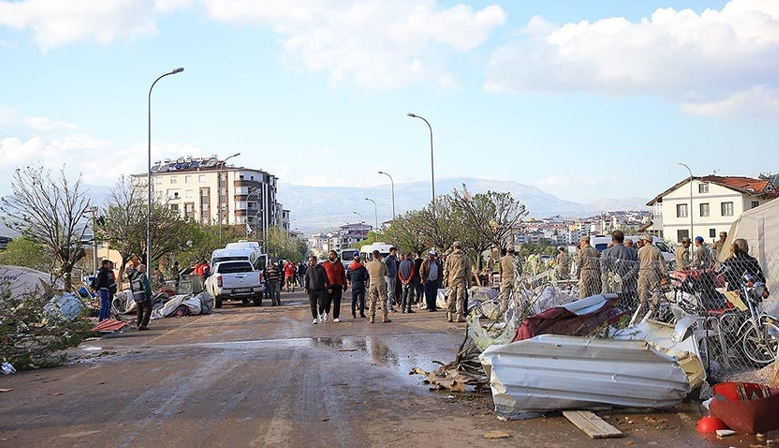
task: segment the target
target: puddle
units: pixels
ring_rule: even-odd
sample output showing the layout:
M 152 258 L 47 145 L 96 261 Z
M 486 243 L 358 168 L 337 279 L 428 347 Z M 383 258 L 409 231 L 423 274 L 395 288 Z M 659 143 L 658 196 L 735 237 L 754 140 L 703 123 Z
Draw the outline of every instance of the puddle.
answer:
M 82 350 L 87 351 L 98 351 L 102 350 L 102 347 L 92 346 L 86 346 L 82 347 Z

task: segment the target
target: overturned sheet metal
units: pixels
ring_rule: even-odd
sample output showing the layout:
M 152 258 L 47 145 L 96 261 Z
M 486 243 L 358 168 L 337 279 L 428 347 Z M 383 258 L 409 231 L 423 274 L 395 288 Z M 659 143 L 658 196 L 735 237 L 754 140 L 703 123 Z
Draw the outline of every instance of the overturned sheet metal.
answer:
M 503 418 L 521 418 L 548 411 L 609 406 L 651 408 L 670 408 L 679 403 L 691 390 L 687 375 L 674 358 L 657 350 L 649 342 L 588 338 L 554 335 L 543 335 L 502 346 L 491 346 L 482 353 L 480 359 L 489 377 L 496 413 Z

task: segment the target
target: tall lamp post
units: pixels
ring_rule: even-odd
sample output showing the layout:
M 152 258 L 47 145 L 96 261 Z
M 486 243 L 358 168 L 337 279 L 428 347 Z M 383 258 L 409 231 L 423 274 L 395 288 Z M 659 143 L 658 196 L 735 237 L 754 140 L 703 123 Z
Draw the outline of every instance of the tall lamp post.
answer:
M 219 230 L 219 243 L 222 244 L 222 227 L 223 223 L 222 202 L 222 182 L 223 170 L 226 162 L 230 159 L 238 156 L 241 154 L 240 152 L 227 157 L 220 163 L 220 168 L 218 172 L 218 208 Z M 225 196 L 227 195 L 227 191 L 225 191 Z
M 423 120 L 427 125 L 429 129 L 430 137 L 430 148 L 431 170 L 431 182 L 432 202 L 435 206 L 435 184 L 434 167 L 433 136 L 433 132 L 432 127 L 428 121 L 424 118 L 420 116 L 413 113 L 408 113 L 407 115 L 408 117 L 417 118 Z
M 371 199 L 366 197 L 365 200 L 368 201 L 372 202 L 374 206 L 375 223 L 375 227 L 374 230 L 377 231 L 378 231 L 378 224 L 377 209 L 377 205 L 375 201 L 376 200 Z
M 361 214 L 355 211 L 353 211 L 353 214 L 355 214 L 359 216 L 360 218 L 360 223 L 363 223 L 364 222 L 363 218 Z
M 694 251 L 694 245 L 692 242 L 694 237 L 693 204 L 693 175 L 692 171 L 689 166 L 683 163 L 678 163 L 678 165 L 685 167 L 688 171 L 690 175 L 690 181 L 689 179 L 690 187 L 690 208 L 689 212 L 690 218 L 690 233 L 689 238 L 691 242 L 690 247 L 690 254 L 692 255 Z
M 159 80 L 167 76 L 177 74 L 184 71 L 184 67 L 179 67 L 158 77 L 151 85 L 148 96 L 148 174 L 147 181 L 148 197 L 147 208 L 146 231 L 146 236 L 147 266 L 148 272 L 152 272 L 152 261 L 151 246 L 152 242 L 151 233 L 151 221 L 152 199 L 152 170 L 151 147 L 151 126 L 152 122 L 151 115 L 152 96 L 153 88 Z
M 394 181 L 391 175 L 390 174 L 383 171 L 378 171 L 378 174 L 386 175 L 390 179 L 391 183 L 391 192 L 392 206 L 392 210 L 393 224 L 394 222 L 396 217 L 395 212 L 395 198 L 394 185 Z

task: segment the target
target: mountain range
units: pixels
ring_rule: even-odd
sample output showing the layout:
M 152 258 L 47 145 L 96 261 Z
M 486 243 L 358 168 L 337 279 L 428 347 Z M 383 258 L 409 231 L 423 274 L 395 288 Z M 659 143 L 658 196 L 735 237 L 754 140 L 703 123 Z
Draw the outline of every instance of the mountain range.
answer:
M 375 218 L 373 204 L 364 198 L 375 199 L 379 225 L 392 218 L 391 185 L 368 187 L 317 187 L 278 183 L 278 199 L 285 208 L 291 211 L 292 227 L 306 233 L 328 230 L 349 223 L 355 223 L 361 220 L 373 226 Z M 539 188 L 510 181 L 493 180 L 464 177 L 436 180 L 436 195 L 449 194 L 455 189 L 461 190 L 464 183 L 471 194 L 484 193 L 488 191 L 509 192 L 526 207 L 531 217 L 539 218 L 559 215 L 565 217 L 587 217 L 604 211 L 627 210 L 645 210 L 647 198 L 605 199 L 586 204 L 563 200 L 545 192 Z M 425 206 L 431 199 L 430 183 L 421 182 L 400 183 L 395 185 L 395 201 L 396 215 Z

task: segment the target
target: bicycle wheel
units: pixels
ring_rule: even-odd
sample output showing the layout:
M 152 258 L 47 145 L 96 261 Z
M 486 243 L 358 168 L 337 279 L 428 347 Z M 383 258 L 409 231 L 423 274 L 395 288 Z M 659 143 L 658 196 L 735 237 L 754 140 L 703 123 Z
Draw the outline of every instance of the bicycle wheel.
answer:
M 763 318 L 759 329 L 751 321 L 744 332 L 742 339 L 742 346 L 745 356 L 751 361 L 759 365 L 765 365 L 773 362 L 777 353 L 777 349 L 779 346 L 779 327 L 774 323 Z

